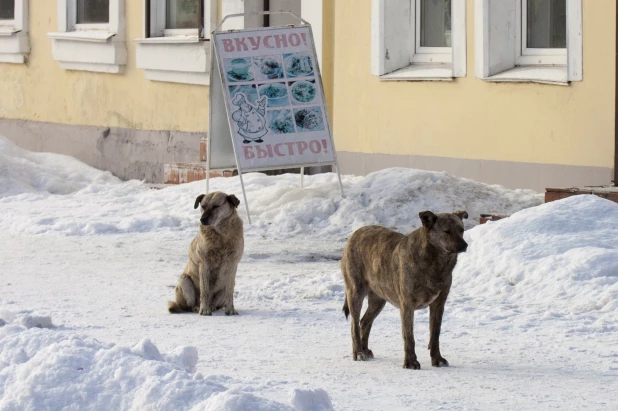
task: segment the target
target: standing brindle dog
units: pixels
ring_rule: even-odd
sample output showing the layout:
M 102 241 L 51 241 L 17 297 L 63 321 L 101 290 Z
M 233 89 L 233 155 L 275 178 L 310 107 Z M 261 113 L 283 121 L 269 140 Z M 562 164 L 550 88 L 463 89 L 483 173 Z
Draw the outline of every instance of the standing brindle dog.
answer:
M 423 226 L 407 236 L 384 227 L 376 226 L 363 227 L 352 234 L 344 250 L 342 261 L 342 270 L 346 291 L 346 300 L 343 307 L 346 318 L 351 315 L 351 330 L 353 346 L 353 359 L 363 361 L 374 356 L 368 345 L 368 340 L 373 322 L 387 302 L 400 309 L 405 355 L 403 368 L 421 369 L 416 355 L 413 329 L 414 311 L 430 307 L 430 354 L 433 366 L 448 366 L 448 362 L 440 355 L 439 338 L 444 307 L 452 282 L 452 272 L 456 264 L 458 253 L 466 251 L 468 245 L 463 238 L 464 229 L 462 220 L 468 217 L 467 212 L 435 214 L 429 211 L 419 213 Z M 368 295 L 368 308 L 360 320 L 364 297 Z
M 234 289 L 237 266 L 242 256 L 244 248 L 243 223 L 236 210 L 240 202 L 234 195 L 230 195 L 220 192 L 215 192 L 207 195 L 201 195 L 196 198 L 194 208 L 201 206 L 200 230 L 189 246 L 189 259 L 183 274 L 179 277 L 175 292 L 175 301 L 168 302 L 168 308 L 171 313 L 178 313 L 186 311 L 198 312 L 202 315 L 211 315 L 214 311 L 225 308 L 225 315 L 238 315 L 234 307 Z

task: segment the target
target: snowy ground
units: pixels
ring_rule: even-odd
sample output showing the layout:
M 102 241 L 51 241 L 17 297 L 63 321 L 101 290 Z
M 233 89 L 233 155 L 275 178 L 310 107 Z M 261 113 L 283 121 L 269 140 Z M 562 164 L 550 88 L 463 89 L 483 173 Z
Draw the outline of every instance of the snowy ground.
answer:
M 167 314 L 165 305 L 186 262 L 187 246 L 196 232 L 199 215 L 193 208 L 194 197 L 205 189 L 201 182 L 155 191 L 138 182 L 124 182 L 67 157 L 23 151 L 0 139 L 0 409 L 101 409 L 320 410 L 348 410 L 460 409 L 615 409 L 618 370 L 618 205 L 592 196 L 580 196 L 540 206 L 542 195 L 528 191 L 514 191 L 436 173 L 391 168 L 364 178 L 344 176 L 346 199 L 340 197 L 334 174 L 307 177 L 305 190 L 299 190 L 299 176 L 245 176 L 254 225 L 245 224 L 246 250 L 237 275 L 236 301 L 239 317 Z M 439 211 L 466 209 L 472 218 L 466 222 L 469 251 L 460 257 L 445 314 L 441 346 L 452 367 L 440 369 L 430 367 L 427 311 L 417 312 L 415 332 L 421 371 L 402 370 L 403 346 L 398 312 L 389 305 L 375 322 L 370 343 L 376 360 L 352 362 L 349 326 L 341 312 L 344 292 L 338 263 L 346 238 L 354 229 L 367 224 L 381 224 L 407 232 L 417 227 L 419 210 Z M 212 188 L 241 196 L 238 178 L 213 179 Z M 477 227 L 479 213 L 517 213 L 505 220 Z

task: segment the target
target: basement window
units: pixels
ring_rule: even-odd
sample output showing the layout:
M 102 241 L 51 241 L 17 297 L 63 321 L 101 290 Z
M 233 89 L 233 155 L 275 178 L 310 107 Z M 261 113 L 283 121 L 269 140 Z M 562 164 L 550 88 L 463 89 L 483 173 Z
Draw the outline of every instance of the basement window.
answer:
M 476 72 L 477 77 L 490 81 L 504 82 L 534 82 L 567 85 L 570 81 L 583 81 L 583 51 L 582 0 L 518 0 L 498 2 L 487 0 L 476 0 Z
M 77 24 L 109 24 L 109 12 L 110 0 L 77 0 L 77 13 L 76 20 Z
M 451 0 L 415 0 L 416 13 L 415 34 L 415 51 L 412 57 L 412 62 L 423 63 L 430 63 L 434 62 L 445 63 L 452 63 L 451 34 L 452 21 L 451 16 Z
M 0 25 L 4 21 L 13 21 L 15 14 L 15 0 L 0 0 Z
M 110 73 L 123 73 L 126 63 L 127 54 L 125 42 L 125 0 L 57 0 L 58 14 L 58 32 L 48 33 L 47 37 L 52 39 L 52 48 L 54 59 L 59 62 L 61 67 L 70 70 L 77 70 Z
M 0 0 L 0 63 L 25 63 L 30 50 L 29 46 L 28 25 L 28 0 Z
M 211 31 L 215 29 L 218 2 L 214 0 L 145 0 L 146 13 L 144 25 L 145 29 L 144 36 L 135 40 L 137 44 L 136 51 L 137 67 L 144 70 L 148 80 L 203 85 L 208 85 L 210 80 L 210 44 L 209 40 Z M 242 0 L 233 0 L 242 5 Z
M 567 60 L 567 33 L 566 0 L 521 0 L 520 7 L 521 23 L 518 27 L 518 57 L 517 66 L 534 65 L 559 65 L 566 66 Z
M 372 74 L 377 76 L 382 80 L 450 80 L 454 77 L 466 77 L 466 1 L 438 0 L 373 0 L 372 21 Z

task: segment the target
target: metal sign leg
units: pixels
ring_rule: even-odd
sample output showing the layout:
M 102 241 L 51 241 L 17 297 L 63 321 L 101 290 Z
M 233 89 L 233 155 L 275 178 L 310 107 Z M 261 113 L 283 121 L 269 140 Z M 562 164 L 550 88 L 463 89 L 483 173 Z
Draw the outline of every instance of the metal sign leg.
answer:
M 209 188 L 210 170 L 210 160 L 209 155 L 207 155 L 206 174 L 206 194 L 209 194 Z
M 301 171 L 300 172 L 301 176 L 301 180 L 300 185 L 302 190 L 304 187 L 304 167 L 301 167 Z
M 336 166 L 336 167 L 338 179 L 342 196 L 342 198 L 345 198 L 345 196 L 342 181 L 341 177 L 338 162 Z
M 247 198 L 244 183 L 241 170 L 237 170 L 240 172 L 238 174 L 240 179 L 242 190 L 244 200 L 249 224 L 252 224 L 250 214 Z

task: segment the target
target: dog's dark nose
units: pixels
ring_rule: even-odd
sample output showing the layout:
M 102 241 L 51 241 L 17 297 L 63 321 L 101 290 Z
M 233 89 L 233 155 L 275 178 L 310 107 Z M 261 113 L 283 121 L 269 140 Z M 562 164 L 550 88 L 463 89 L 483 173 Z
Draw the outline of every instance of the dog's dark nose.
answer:
M 203 216 L 200 220 L 201 224 L 207 226 L 208 224 L 208 218 L 205 216 Z
M 468 245 L 463 239 L 459 246 L 457 250 L 458 253 L 465 252 L 467 251 Z

